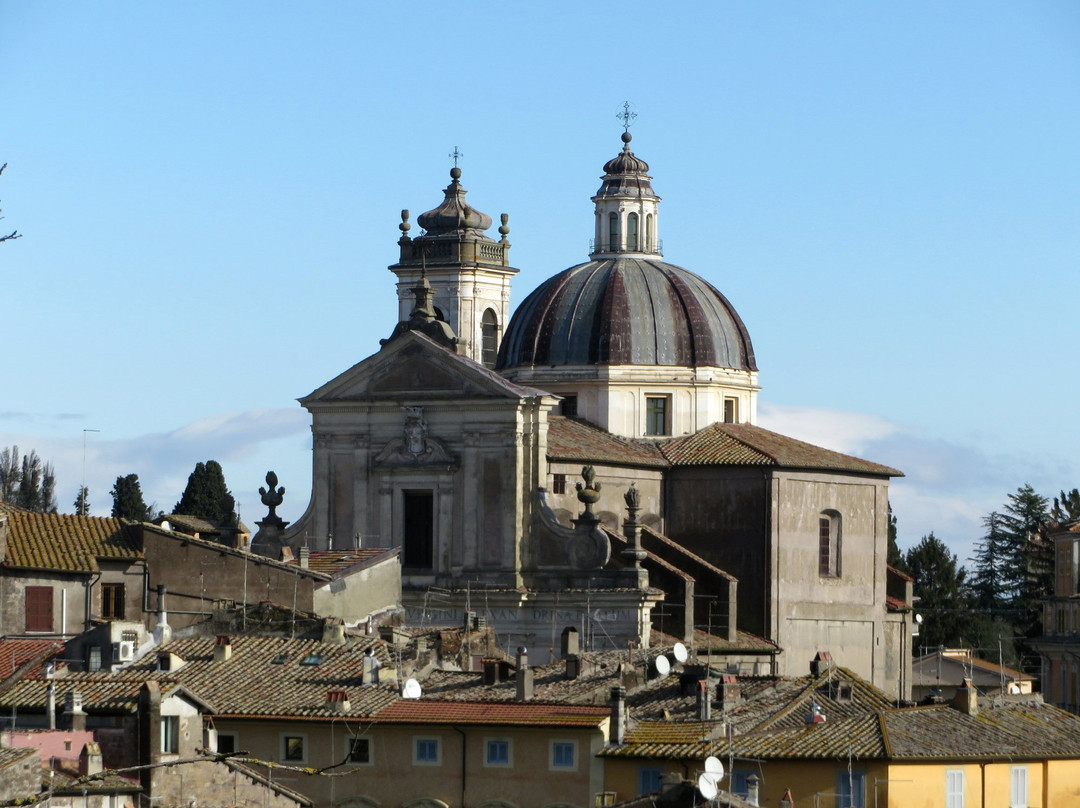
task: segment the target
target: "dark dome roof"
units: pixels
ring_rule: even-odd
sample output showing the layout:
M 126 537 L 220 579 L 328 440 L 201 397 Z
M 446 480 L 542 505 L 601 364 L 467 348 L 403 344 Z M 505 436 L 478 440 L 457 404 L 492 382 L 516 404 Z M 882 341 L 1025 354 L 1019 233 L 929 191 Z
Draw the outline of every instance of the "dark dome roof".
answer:
M 505 332 L 497 363 L 498 370 L 531 365 L 545 366 L 598 364 L 602 365 L 709 366 L 746 370 L 757 370 L 750 337 L 738 314 L 726 298 L 706 281 L 685 269 L 657 260 L 628 257 L 592 261 L 569 268 L 538 286 L 517 309 Z

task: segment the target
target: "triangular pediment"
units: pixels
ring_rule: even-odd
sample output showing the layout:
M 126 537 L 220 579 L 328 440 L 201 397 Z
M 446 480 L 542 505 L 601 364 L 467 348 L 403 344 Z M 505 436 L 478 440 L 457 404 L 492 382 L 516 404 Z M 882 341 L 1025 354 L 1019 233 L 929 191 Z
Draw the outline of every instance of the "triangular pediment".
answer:
M 299 400 L 306 407 L 317 403 L 394 399 L 406 396 L 411 399 L 475 398 L 479 397 L 520 398 L 540 395 L 540 391 L 512 384 L 468 358 L 451 353 L 421 334 L 410 332 Z

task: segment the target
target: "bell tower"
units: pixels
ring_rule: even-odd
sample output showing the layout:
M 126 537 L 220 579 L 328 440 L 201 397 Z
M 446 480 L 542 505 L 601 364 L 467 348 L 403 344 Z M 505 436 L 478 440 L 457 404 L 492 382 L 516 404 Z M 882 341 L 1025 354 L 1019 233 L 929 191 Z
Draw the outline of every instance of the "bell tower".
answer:
M 460 154 L 455 147 L 455 166 L 450 170 L 451 183 L 444 191 L 444 201 L 438 206 L 416 218 L 422 232 L 413 238 L 409 234 L 412 226 L 408 209 L 402 212 L 399 262 L 389 267 L 398 277 L 399 321 L 408 320 L 414 301 L 413 289 L 425 277 L 432 290 L 435 317 L 448 323 L 462 343 L 464 355 L 489 368 L 494 368 L 500 342 L 509 317 L 510 280 L 519 271 L 508 264 L 508 215 L 502 214 L 498 242 L 484 234 L 493 222 L 489 216 L 471 207 L 465 200 L 466 192 L 460 182 L 461 170 L 456 164 Z

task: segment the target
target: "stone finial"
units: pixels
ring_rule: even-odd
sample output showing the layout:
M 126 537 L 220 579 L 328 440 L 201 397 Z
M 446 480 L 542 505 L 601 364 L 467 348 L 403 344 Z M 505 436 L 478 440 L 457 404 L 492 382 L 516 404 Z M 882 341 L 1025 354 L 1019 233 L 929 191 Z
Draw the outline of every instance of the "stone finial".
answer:
M 410 213 L 408 209 L 402 209 L 401 214 L 401 222 L 398 227 L 402 234 L 399 240 L 399 244 L 410 241 L 408 233 L 411 228 L 411 224 L 409 220 Z
M 579 521 L 594 522 L 599 522 L 599 518 L 592 511 L 593 505 L 598 502 L 600 497 L 601 483 L 595 481 L 596 474 L 592 465 L 583 467 L 581 474 L 584 481 L 584 485 L 580 482 L 576 483 L 577 499 L 585 506 L 585 510 L 579 517 Z
M 262 522 L 279 522 L 280 520 L 276 513 L 276 508 L 282 504 L 285 491 L 284 487 L 278 487 L 278 479 L 276 473 L 271 470 L 267 472 L 265 479 L 269 489 L 260 487 L 258 490 L 263 504 L 269 508 L 269 512 Z
M 637 519 L 637 515 L 640 510 L 641 493 L 632 482 L 623 497 L 627 507 L 628 516 L 623 525 L 623 534 L 628 543 L 628 547 L 621 554 L 628 564 L 637 569 L 641 570 L 641 563 L 647 556 L 641 545 L 641 526 Z
M 503 212 L 500 216 L 501 224 L 497 231 L 502 235 L 501 242 L 506 242 L 510 229 L 508 225 L 508 214 Z

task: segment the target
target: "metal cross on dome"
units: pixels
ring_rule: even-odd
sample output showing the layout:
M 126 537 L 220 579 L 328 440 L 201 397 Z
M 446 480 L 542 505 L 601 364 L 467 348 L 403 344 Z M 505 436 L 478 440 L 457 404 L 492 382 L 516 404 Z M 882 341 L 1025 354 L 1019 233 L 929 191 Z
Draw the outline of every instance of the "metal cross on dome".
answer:
M 454 168 L 458 167 L 458 162 L 460 158 L 464 156 L 462 152 L 461 153 L 456 145 L 454 150 L 451 154 L 447 155 L 452 158 L 454 162 Z
M 633 112 L 629 101 L 625 101 L 623 105 L 623 110 L 617 113 L 616 117 L 622 121 L 624 126 L 624 131 L 628 132 L 631 123 L 637 116 L 636 112 Z

